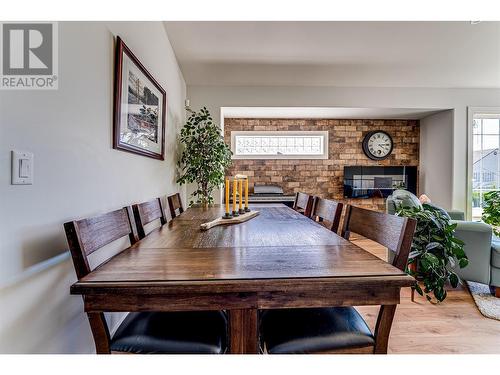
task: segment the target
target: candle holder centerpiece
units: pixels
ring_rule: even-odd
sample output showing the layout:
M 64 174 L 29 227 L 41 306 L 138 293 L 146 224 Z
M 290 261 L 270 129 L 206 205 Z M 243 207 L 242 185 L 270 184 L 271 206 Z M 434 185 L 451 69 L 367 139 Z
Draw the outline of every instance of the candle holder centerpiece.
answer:
M 225 183 L 225 213 L 223 216 L 224 219 L 229 219 L 242 215 L 251 211 L 248 206 L 248 177 L 242 174 L 238 174 L 231 178 L 226 178 Z M 232 186 L 232 212 L 230 208 L 231 184 Z
M 246 175 L 238 174 L 233 177 L 227 178 L 225 180 L 225 212 L 223 216 L 207 223 L 201 224 L 201 230 L 207 230 L 215 226 L 221 225 L 242 223 L 258 215 L 260 211 L 251 211 L 248 205 L 248 178 Z M 230 204 L 230 198 L 232 195 L 232 208 Z

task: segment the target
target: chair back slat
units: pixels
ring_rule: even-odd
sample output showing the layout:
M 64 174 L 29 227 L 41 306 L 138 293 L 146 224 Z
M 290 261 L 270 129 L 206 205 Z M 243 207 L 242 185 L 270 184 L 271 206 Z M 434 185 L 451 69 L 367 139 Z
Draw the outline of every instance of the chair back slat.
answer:
M 396 254 L 393 260 L 392 265 L 403 271 L 406 267 L 416 225 L 416 220 L 409 218 L 396 216 L 347 205 L 342 232 L 342 236 L 348 240 L 351 232 L 358 234 L 376 242 L 386 247 Z M 374 332 L 375 340 L 374 353 L 387 353 L 389 337 L 396 308 L 396 304 L 390 305 L 381 305 L 378 314 Z
M 91 271 L 88 261 L 88 256 L 103 247 L 118 239 L 128 235 L 130 240 L 131 244 L 136 243 L 138 239 L 132 212 L 130 206 L 95 217 L 65 223 L 64 227 L 77 274 L 79 279 L 87 274 Z
M 179 213 L 179 215 L 184 212 L 181 199 L 179 193 L 176 193 L 176 194 L 169 196 L 167 200 L 168 200 L 169 207 L 172 219 L 173 218 L 175 218 Z
M 160 219 L 160 224 L 162 225 L 166 224 L 167 221 L 161 200 L 161 198 L 156 198 L 149 201 L 138 204 L 133 205 L 132 208 L 134 213 L 135 221 L 137 225 L 137 229 L 140 240 L 145 237 L 145 225 L 155 220 Z
M 305 193 L 299 192 L 297 192 L 296 195 L 293 207 L 293 209 L 304 214 L 305 216 L 310 217 L 313 203 L 313 199 L 314 197 Z
M 340 222 L 343 207 L 342 203 L 318 197 L 315 196 L 312 209 L 311 218 L 319 221 L 329 229 L 336 233 L 338 230 Z
M 351 232 L 358 234 L 376 242 L 386 247 L 396 254 L 393 265 L 401 269 L 405 269 L 416 225 L 416 220 L 409 218 L 396 216 L 348 205 L 346 211 L 342 236 L 348 240 Z

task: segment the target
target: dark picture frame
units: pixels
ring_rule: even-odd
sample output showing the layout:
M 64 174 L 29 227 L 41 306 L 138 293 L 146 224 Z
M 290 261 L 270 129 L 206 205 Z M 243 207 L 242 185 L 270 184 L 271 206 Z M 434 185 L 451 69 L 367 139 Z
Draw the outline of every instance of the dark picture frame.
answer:
M 127 46 L 118 35 L 116 41 L 115 66 L 114 96 L 113 137 L 113 148 L 119 150 L 137 154 L 164 161 L 165 151 L 165 135 L 167 104 L 165 91 Z

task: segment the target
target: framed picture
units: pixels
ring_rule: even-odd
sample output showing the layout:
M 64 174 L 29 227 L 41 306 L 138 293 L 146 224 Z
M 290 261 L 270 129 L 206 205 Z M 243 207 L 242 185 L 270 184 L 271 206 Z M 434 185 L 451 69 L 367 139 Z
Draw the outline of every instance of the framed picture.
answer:
M 113 148 L 142 155 L 157 159 L 164 160 L 166 111 L 166 92 L 158 83 L 125 44 L 120 37 L 117 37 L 115 68 L 114 113 L 114 127 Z

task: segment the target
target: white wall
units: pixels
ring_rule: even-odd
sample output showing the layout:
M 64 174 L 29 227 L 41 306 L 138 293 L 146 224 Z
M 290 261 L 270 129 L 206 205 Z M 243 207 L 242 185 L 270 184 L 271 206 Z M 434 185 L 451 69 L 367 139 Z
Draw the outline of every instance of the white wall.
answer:
M 186 86 L 162 23 L 158 22 L 83 23 L 69 22 L 59 24 L 59 89 L 55 91 L 0 91 L 0 195 L 1 199 L 0 242 L 0 352 L 50 353 L 89 352 L 95 350 L 80 296 L 69 296 L 69 287 L 76 279 L 69 256 L 61 255 L 68 252 L 62 225 L 65 221 L 97 214 L 180 190 L 185 200 L 185 189 L 180 189 L 175 182 L 176 139 L 185 117 L 184 104 Z M 166 161 L 160 161 L 112 149 L 112 126 L 114 51 L 114 38 L 120 36 L 167 92 Z M 34 186 L 10 186 L 10 152 L 13 148 L 34 152 Z
M 419 191 L 429 196 L 434 203 L 446 209 L 452 209 L 452 196 L 449 189 L 453 181 L 453 127 L 454 115 L 453 110 L 448 110 L 424 118 L 420 120 L 420 177 Z
M 444 183 L 443 190 L 452 192 L 451 208 L 466 210 L 466 194 L 467 106 L 500 106 L 500 89 L 454 89 L 410 88 L 355 88 L 311 86 L 307 87 L 292 86 L 288 87 L 270 86 L 203 86 L 189 85 L 187 89 L 191 105 L 195 109 L 204 105 L 212 112 L 215 120 L 220 121 L 220 107 L 255 106 L 273 107 L 286 106 L 312 106 L 327 107 L 331 106 L 350 107 L 383 108 L 421 108 L 454 109 L 454 117 L 453 128 L 449 137 L 453 140 L 452 169 L 452 180 Z M 443 171 L 448 170 L 448 165 Z

